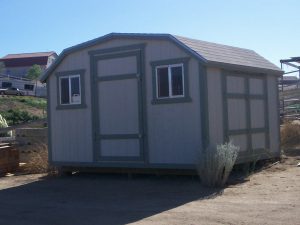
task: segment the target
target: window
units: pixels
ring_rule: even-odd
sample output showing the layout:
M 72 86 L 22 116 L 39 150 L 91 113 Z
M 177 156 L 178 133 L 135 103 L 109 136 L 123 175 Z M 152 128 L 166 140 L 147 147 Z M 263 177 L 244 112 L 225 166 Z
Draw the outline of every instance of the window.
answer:
M 28 84 L 24 84 L 24 89 L 27 90 L 33 91 L 34 89 L 34 85 Z
M 189 58 L 185 58 L 181 59 L 175 59 L 151 62 L 153 74 L 153 99 L 152 103 L 173 103 L 190 101 L 191 100 L 188 94 L 187 75 L 188 77 L 188 62 Z
M 183 70 L 183 64 L 178 64 L 176 65 L 160 66 L 156 68 L 157 84 L 157 98 L 179 97 L 183 97 L 184 95 L 184 82 L 183 75 L 184 77 Z
M 2 82 L 2 88 L 5 88 L 12 87 L 12 83 L 10 82 Z
M 58 93 L 57 100 L 58 104 L 57 109 L 65 109 L 78 108 L 82 108 L 86 107 L 85 103 L 84 94 L 84 76 L 85 70 L 75 70 L 71 71 L 56 72 L 57 80 L 57 85 Z
M 60 103 L 61 105 L 72 104 L 81 104 L 81 99 L 80 80 L 80 75 L 70 75 L 68 76 L 63 76 L 59 78 L 60 98 Z

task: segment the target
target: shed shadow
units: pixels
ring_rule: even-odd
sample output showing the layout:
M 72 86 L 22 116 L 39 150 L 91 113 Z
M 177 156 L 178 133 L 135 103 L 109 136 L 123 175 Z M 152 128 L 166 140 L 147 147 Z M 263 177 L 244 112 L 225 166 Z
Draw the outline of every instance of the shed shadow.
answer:
M 203 188 L 197 178 L 178 176 L 165 176 L 157 177 L 149 175 L 138 176 L 131 179 L 124 175 L 77 174 L 71 177 L 59 177 L 43 179 L 36 182 L 30 183 L 22 186 L 6 189 L 0 191 L 0 224 L 8 224 L 13 225 L 17 224 L 30 225 L 36 224 L 43 225 L 65 225 L 69 224 L 76 225 L 84 225 L 97 224 L 114 225 L 131 223 L 160 213 L 174 208 L 190 202 L 214 197 L 222 192 L 222 189 Z

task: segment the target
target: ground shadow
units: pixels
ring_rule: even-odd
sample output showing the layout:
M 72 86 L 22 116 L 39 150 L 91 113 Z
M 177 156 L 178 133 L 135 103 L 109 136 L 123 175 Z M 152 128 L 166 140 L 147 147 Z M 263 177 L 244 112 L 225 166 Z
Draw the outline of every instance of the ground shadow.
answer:
M 189 176 L 160 176 L 142 175 L 136 176 L 130 179 L 125 175 L 81 174 L 69 177 L 60 177 L 44 179 L 24 185 L 0 191 L 0 224 L 47 225 L 90 225 L 103 224 L 107 225 L 114 224 L 125 224 L 134 222 L 142 219 L 182 205 L 192 201 L 214 197 L 223 191 L 221 189 L 203 188 L 197 178 Z

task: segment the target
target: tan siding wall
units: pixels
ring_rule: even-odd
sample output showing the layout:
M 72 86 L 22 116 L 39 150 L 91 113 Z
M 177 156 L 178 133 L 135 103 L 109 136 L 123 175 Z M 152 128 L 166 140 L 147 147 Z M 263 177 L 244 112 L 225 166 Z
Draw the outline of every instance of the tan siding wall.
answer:
M 134 56 L 130 56 L 132 57 L 124 57 L 120 58 L 103 60 L 99 60 L 97 64 L 98 70 L 97 68 L 98 74 L 98 76 L 102 76 L 115 75 L 125 74 L 136 73 L 136 57 Z
M 240 147 L 239 151 L 243 152 L 247 150 L 247 136 L 246 134 L 242 134 L 240 135 L 233 135 L 228 138 L 232 141 L 232 143 L 235 145 L 239 147 Z
M 99 108 L 100 116 L 99 125 L 101 134 L 124 134 L 137 133 L 139 132 L 138 125 L 138 110 L 137 81 L 134 79 L 129 79 L 127 80 L 121 80 L 110 82 L 102 82 L 98 83 L 99 87 Z
M 226 87 L 227 85 L 227 92 L 230 93 L 245 93 L 245 79 L 241 77 L 233 76 L 228 76 L 226 82 L 227 82 Z
M 269 114 L 269 119 L 270 139 L 270 151 L 279 153 L 280 152 L 280 148 L 279 143 L 280 145 L 279 128 L 279 122 L 278 113 L 277 100 L 278 102 L 277 95 L 278 88 L 277 85 L 277 77 L 273 76 L 268 76 L 268 96 L 269 110 L 268 108 Z
M 221 71 L 220 69 L 212 68 L 208 68 L 207 73 L 208 98 L 208 104 L 209 124 L 209 128 L 210 144 L 219 144 L 223 143 L 223 105 L 222 86 L 221 75 L 222 77 Z
M 228 106 L 228 126 L 229 130 L 242 129 L 246 129 L 246 101 L 243 99 L 229 99 L 227 100 Z
M 249 79 L 249 88 L 250 94 L 260 94 L 260 95 L 264 94 L 263 81 L 262 79 L 258 79 L 253 78 Z
M 187 55 L 176 48 L 171 48 L 170 44 L 150 47 L 150 43 L 146 51 L 147 95 L 148 121 L 149 152 L 150 162 L 153 163 L 177 163 L 190 164 L 195 162 L 197 151 L 200 151 L 201 147 L 200 128 L 200 116 L 199 79 L 198 62 L 193 59 L 190 60 L 189 65 L 189 72 L 188 76 L 189 84 L 189 90 L 192 102 L 187 103 L 165 104 L 152 105 L 152 78 L 150 62 L 156 60 L 160 60 L 174 58 L 186 57 Z
M 139 156 L 139 140 L 130 139 L 128 140 L 102 140 L 101 143 L 101 152 L 102 156 Z
M 53 161 L 89 162 L 92 162 L 92 150 L 91 152 L 92 144 L 91 121 L 91 107 L 90 97 L 91 95 L 89 86 L 90 82 L 89 75 L 89 61 L 87 56 L 83 52 L 79 52 L 67 57 L 62 64 L 60 64 L 56 71 L 63 71 L 81 69 L 86 69 L 86 72 L 84 76 L 85 82 L 85 93 L 87 108 L 85 109 L 78 109 L 58 110 L 56 109 L 57 103 L 57 96 L 58 92 L 57 87 L 57 81 L 56 77 L 53 73 L 49 79 L 51 90 L 50 89 L 51 109 L 51 116 L 52 128 L 51 132 L 52 140 L 52 157 Z
M 266 148 L 265 137 L 265 133 L 256 133 L 251 135 L 252 141 L 252 145 L 253 149 L 264 149 Z

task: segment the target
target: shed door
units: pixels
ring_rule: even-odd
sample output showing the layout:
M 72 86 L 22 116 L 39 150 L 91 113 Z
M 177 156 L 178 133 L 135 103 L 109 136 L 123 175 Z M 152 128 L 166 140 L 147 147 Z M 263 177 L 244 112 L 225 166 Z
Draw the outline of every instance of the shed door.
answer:
M 261 154 L 264 150 L 269 148 L 269 134 L 268 113 L 267 90 L 266 76 L 260 75 L 256 76 L 252 75 L 231 73 L 227 73 L 225 77 L 225 89 L 224 101 L 227 119 L 225 116 L 226 123 L 225 130 L 226 138 L 232 140 L 236 145 L 240 146 L 240 150 L 239 157 L 253 156 Z
M 141 70 L 140 51 L 132 51 L 130 52 L 122 52 L 111 54 L 106 54 L 95 57 L 94 65 L 96 70 L 96 96 L 95 100 L 96 106 L 96 133 L 97 137 L 96 142 L 96 151 L 97 160 L 104 161 L 142 161 L 144 156 L 143 147 L 143 124 L 141 88 L 142 77 L 140 76 Z

